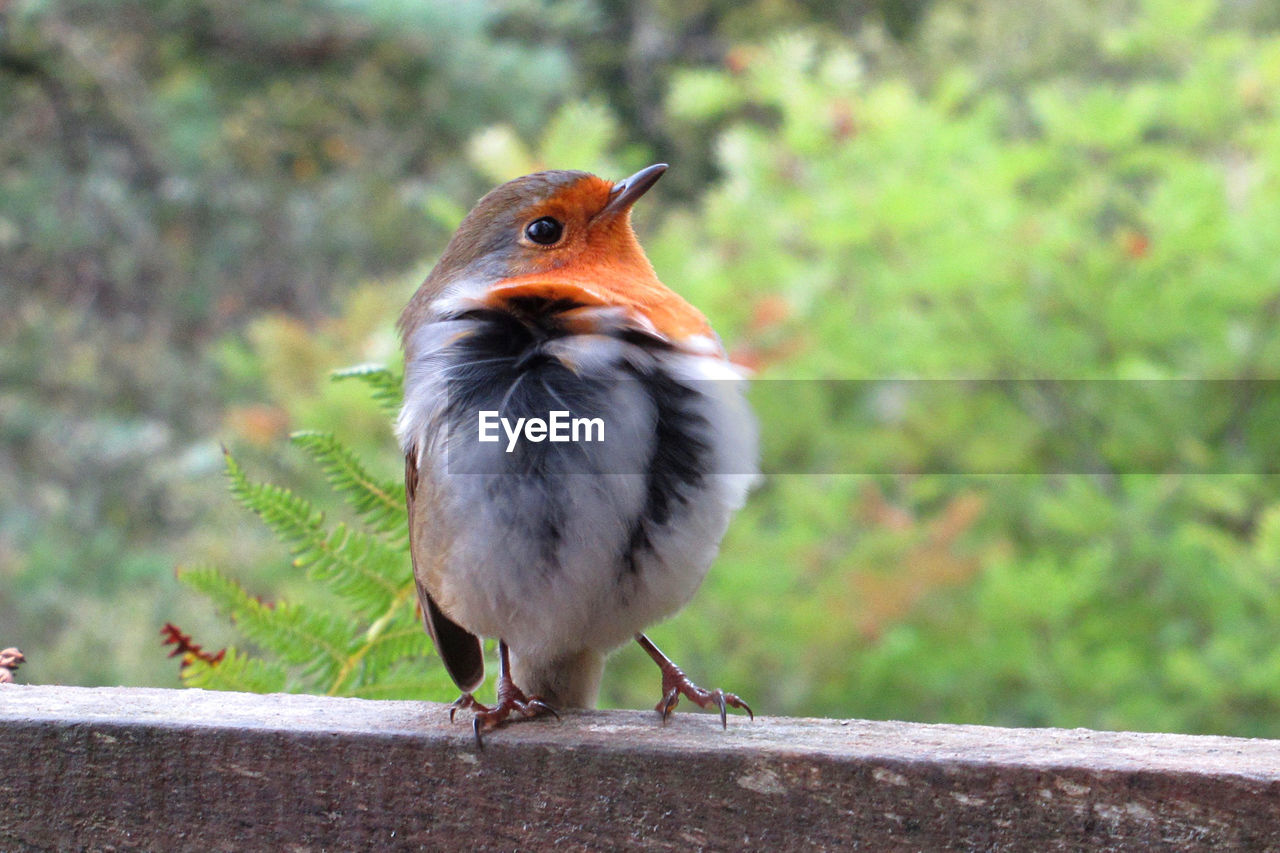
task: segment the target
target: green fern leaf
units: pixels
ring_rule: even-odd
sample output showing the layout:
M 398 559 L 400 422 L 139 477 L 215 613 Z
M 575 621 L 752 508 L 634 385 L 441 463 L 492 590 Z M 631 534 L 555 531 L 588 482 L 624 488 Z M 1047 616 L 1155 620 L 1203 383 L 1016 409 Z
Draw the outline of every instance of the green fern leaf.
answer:
M 240 634 L 255 650 L 255 657 L 231 648 L 221 661 L 195 660 L 183 666 L 184 684 L 211 688 L 266 691 L 287 689 L 384 698 L 446 697 L 452 691 L 445 671 L 427 662 L 433 648 L 416 612 L 417 596 L 408 560 L 403 485 L 379 479 L 331 433 L 301 432 L 291 437 L 319 466 L 333 492 L 347 502 L 359 519 L 359 526 L 326 523 L 325 513 L 310 501 L 284 487 L 251 481 L 237 459 L 224 449 L 229 488 L 237 502 L 258 515 L 291 552 L 293 564 L 306 570 L 307 578 L 333 594 L 323 607 L 284 601 L 268 604 L 248 593 L 239 583 L 210 568 L 182 569 L 179 575 L 184 584 L 207 597 L 230 618 Z M 401 377 L 387 368 L 370 365 L 336 373 L 334 379 L 358 378 L 373 389 L 375 399 L 390 412 L 399 406 Z
M 324 515 L 304 499 L 279 486 L 251 482 L 235 458 L 226 451 L 226 466 L 232 492 L 239 502 L 260 516 L 280 539 L 291 546 L 295 565 L 306 568 L 313 579 L 331 582 L 338 593 L 350 596 L 360 612 L 370 617 L 384 612 L 403 584 L 407 571 L 407 560 L 402 548 L 394 548 L 368 534 L 350 531 L 341 523 L 328 533 L 323 527 Z
M 216 664 L 196 659 L 182 669 L 182 682 L 188 687 L 214 690 L 243 691 L 262 693 L 280 692 L 286 689 L 287 677 L 284 667 L 277 663 L 245 655 L 234 648 L 228 648 L 223 658 Z
M 286 543 L 293 544 L 310 540 L 323 524 L 324 516 L 307 501 L 285 488 L 269 484 L 251 482 L 233 455 L 224 447 L 225 467 L 233 497 L 241 504 L 255 513 Z
M 392 535 L 395 541 L 402 541 L 406 535 L 405 510 L 405 493 L 403 483 L 382 481 L 370 474 L 353 453 L 343 446 L 333 434 L 313 431 L 302 431 L 291 434 L 291 441 L 303 449 L 319 464 L 329 483 L 352 507 L 371 531 Z
M 404 620 L 406 614 L 413 613 L 416 602 L 416 584 L 409 580 L 395 597 L 386 611 L 372 623 L 359 640 L 332 682 L 327 692 L 331 695 L 349 695 L 350 688 L 368 680 L 367 655 L 378 648 L 382 635 L 391 627 Z
M 309 578 L 324 583 L 350 603 L 357 612 L 366 617 L 376 617 L 385 612 L 403 588 L 411 573 L 408 555 L 403 549 L 392 548 L 373 536 L 338 525 L 329 535 L 300 545 L 295 552 L 295 564 L 307 568 Z
M 234 621 L 240 633 L 253 643 L 275 654 L 286 664 L 303 665 L 303 674 L 322 682 L 330 681 L 347 661 L 349 652 L 339 638 L 352 636 L 355 632 L 354 625 L 332 614 L 314 612 L 286 602 L 268 604 L 250 595 L 235 581 L 212 569 L 192 569 L 179 573 L 183 583 L 207 596 Z
M 210 567 L 178 568 L 177 577 L 181 583 L 211 600 L 217 609 L 227 616 L 233 617 L 258 602 L 239 583 Z
M 431 687 L 420 680 L 408 679 L 401 681 L 383 681 L 362 685 L 351 690 L 347 695 L 354 697 L 368 699 L 397 700 L 407 700 L 420 699 L 432 693 Z
M 403 616 L 370 643 L 364 659 L 365 665 L 368 669 L 380 673 L 386 670 L 395 662 L 408 658 L 426 658 L 432 653 L 432 645 L 420 621 L 414 618 L 411 607 Z
M 303 666 L 303 674 L 322 683 L 329 682 L 346 663 L 350 652 L 348 640 L 356 630 L 353 622 L 333 614 L 281 601 L 270 607 L 257 601 L 248 609 L 235 614 L 238 629 L 246 638 L 277 655 L 284 663 Z
M 365 364 L 334 371 L 331 375 L 332 381 L 341 381 L 349 379 L 358 379 L 370 387 L 372 397 L 383 411 L 392 416 L 398 414 L 402 401 L 403 376 L 399 373 L 379 364 Z
M 344 695 L 373 699 L 422 699 L 428 697 L 444 697 L 456 692 L 456 688 L 441 667 L 426 667 L 420 660 L 407 659 L 400 661 L 394 666 L 378 674 L 378 676 L 348 690 Z

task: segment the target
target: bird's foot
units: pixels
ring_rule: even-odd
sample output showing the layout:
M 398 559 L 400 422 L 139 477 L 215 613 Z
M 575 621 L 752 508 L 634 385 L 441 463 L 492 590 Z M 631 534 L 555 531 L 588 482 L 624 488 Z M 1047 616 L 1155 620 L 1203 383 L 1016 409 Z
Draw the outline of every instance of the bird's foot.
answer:
M 475 699 L 471 693 L 465 693 L 448 706 L 451 723 L 459 710 L 473 710 L 473 728 L 477 747 L 483 749 L 483 733 L 495 729 L 514 714 L 518 715 L 517 720 L 531 719 L 539 716 L 550 715 L 560 719 L 557 711 L 538 696 L 530 697 L 508 680 L 509 688 L 505 692 L 500 684 L 498 701 L 492 706 L 487 706 Z
M 654 708 L 662 715 L 664 724 L 678 704 L 682 695 L 686 697 L 703 708 L 709 708 L 714 705 L 718 708 L 723 728 L 727 728 L 727 707 L 732 707 L 746 711 L 751 719 L 755 717 L 748 704 L 735 694 L 718 688 L 708 690 L 700 687 L 689 679 L 678 666 L 671 664 L 669 668 L 663 667 L 663 696 Z
M 518 715 L 517 719 L 530 719 L 549 714 L 559 719 L 557 711 L 538 696 L 528 696 L 507 677 L 499 679 L 498 690 L 498 701 L 491 707 L 486 707 L 472 699 L 472 706 L 476 709 L 473 718 L 473 727 L 477 748 L 483 749 L 482 733 L 490 731 L 496 728 L 514 714 Z
M 453 702 L 448 706 L 450 722 L 454 721 L 456 712 L 460 710 L 473 710 L 477 712 L 489 712 L 491 709 L 474 698 L 473 694 L 469 693 L 463 693 Z
M 662 673 L 662 697 L 655 707 L 665 723 L 683 696 L 703 708 L 718 707 L 723 729 L 727 727 L 727 708 L 732 707 L 746 711 L 752 720 L 754 715 L 749 705 L 735 694 L 718 688 L 709 690 L 700 687 L 689 679 L 683 671 L 660 651 L 643 634 L 637 636 L 637 640 L 659 666 Z
M 483 749 L 483 734 L 496 728 L 516 713 L 518 721 L 548 715 L 561 719 L 555 709 L 538 696 L 527 696 L 510 678 L 508 653 L 505 643 L 500 643 L 500 672 L 497 685 L 497 700 L 493 706 L 487 706 L 477 701 L 471 693 L 464 693 L 449 706 L 451 722 L 458 710 L 473 710 L 473 727 L 477 748 Z

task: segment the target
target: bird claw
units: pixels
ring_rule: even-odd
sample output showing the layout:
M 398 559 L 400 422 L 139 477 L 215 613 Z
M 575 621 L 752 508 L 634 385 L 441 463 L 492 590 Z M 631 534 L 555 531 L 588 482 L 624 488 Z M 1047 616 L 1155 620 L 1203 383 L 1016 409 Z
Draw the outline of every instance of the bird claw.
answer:
M 655 708 L 661 715 L 664 724 L 678 704 L 682 695 L 703 708 L 710 708 L 713 704 L 718 708 L 723 728 L 727 729 L 727 708 L 731 706 L 746 711 L 750 719 L 754 720 L 753 711 L 747 703 L 735 694 L 718 688 L 707 690 L 693 683 L 679 668 L 672 664 L 670 669 L 663 668 L 663 696 Z
M 693 683 L 678 666 L 659 650 L 645 634 L 636 634 L 636 641 L 659 667 L 662 674 L 662 697 L 655 708 L 661 716 L 664 724 L 678 704 L 682 695 L 704 708 L 709 708 L 713 703 L 718 708 L 723 728 L 727 729 L 727 707 L 731 706 L 746 711 L 753 721 L 754 713 L 748 704 L 735 694 L 718 689 L 706 690 Z
M 553 707 L 537 696 L 529 697 L 508 679 L 499 682 L 498 701 L 491 707 L 478 702 L 470 693 L 463 694 L 449 706 L 450 721 L 454 722 L 457 710 L 473 710 L 473 730 L 478 750 L 483 748 L 483 734 L 496 728 L 514 714 L 521 720 L 550 715 L 560 720 L 560 715 Z
M 448 706 L 450 723 L 454 721 L 457 710 L 474 710 L 478 712 L 489 712 L 490 708 L 477 701 L 471 693 L 464 693 Z
M 560 721 L 560 716 L 557 711 L 538 696 L 528 697 L 512 683 L 508 682 L 509 692 L 500 685 L 498 702 L 492 707 L 476 710 L 473 719 L 473 729 L 478 750 L 484 748 L 482 734 L 496 728 L 514 714 L 518 714 L 518 720 L 531 719 L 549 714 Z
M 562 719 L 555 709 L 540 698 L 535 696 L 529 698 L 524 709 L 522 711 L 525 717 L 539 716 L 548 714 L 554 717 L 558 722 Z
M 540 697 L 526 695 L 513 681 L 510 675 L 509 650 L 505 641 L 499 641 L 499 676 L 497 684 L 497 702 L 491 707 L 478 702 L 471 693 L 464 693 L 449 706 L 451 723 L 459 709 L 473 710 L 473 730 L 478 750 L 483 748 L 483 732 L 492 730 L 508 719 L 513 712 L 518 713 L 520 719 L 529 719 L 548 714 L 560 719 L 559 714 Z

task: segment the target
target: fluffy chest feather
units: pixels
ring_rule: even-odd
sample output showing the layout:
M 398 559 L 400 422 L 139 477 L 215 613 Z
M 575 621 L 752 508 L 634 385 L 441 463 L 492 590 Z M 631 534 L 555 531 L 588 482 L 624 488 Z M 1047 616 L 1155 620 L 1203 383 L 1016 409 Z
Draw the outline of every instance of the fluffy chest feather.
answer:
M 728 523 L 754 476 L 755 430 L 736 371 L 710 348 L 679 349 L 635 312 L 521 294 L 497 304 L 462 300 L 416 331 L 406 366 L 406 402 L 397 428 L 406 453 L 414 454 L 426 501 L 419 501 L 409 523 L 425 557 L 418 567 L 419 578 L 442 609 L 460 625 L 481 636 L 501 636 L 524 654 L 552 654 L 586 648 L 606 651 L 684 604 L 699 585 Z M 512 444 L 504 430 L 497 441 L 481 441 L 481 413 L 494 411 L 509 424 L 558 413 L 603 423 L 601 440 L 525 440 Z

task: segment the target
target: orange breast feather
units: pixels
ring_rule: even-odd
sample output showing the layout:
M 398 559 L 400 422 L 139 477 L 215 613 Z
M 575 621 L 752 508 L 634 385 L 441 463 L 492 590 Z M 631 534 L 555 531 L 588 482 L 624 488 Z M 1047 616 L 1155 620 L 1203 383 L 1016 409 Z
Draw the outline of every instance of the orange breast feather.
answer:
M 695 308 L 660 282 L 650 269 L 637 270 L 633 266 L 623 267 L 605 262 L 534 273 L 501 280 L 490 288 L 485 302 L 494 307 L 500 307 L 509 300 L 523 298 L 570 301 L 581 305 L 619 307 L 646 319 L 654 328 L 676 345 L 694 336 L 705 336 L 713 341 L 715 337 L 704 316 Z

